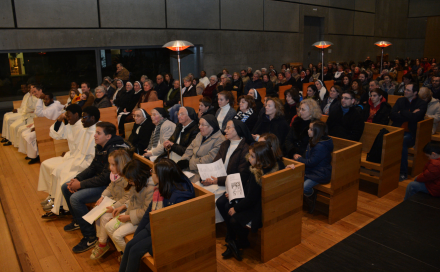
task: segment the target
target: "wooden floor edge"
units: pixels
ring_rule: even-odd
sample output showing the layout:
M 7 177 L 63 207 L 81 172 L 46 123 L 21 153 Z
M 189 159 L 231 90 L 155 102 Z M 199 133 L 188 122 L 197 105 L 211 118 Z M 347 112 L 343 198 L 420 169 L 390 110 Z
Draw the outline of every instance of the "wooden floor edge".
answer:
M 9 225 L 5 212 L 3 208 L 2 199 L 0 198 L 0 225 L 2 228 L 1 232 L 2 236 L 6 238 L 3 239 L 4 243 L 2 244 L 9 248 L 13 249 L 14 255 L 9 253 L 13 251 L 11 250 L 0 251 L 0 258 L 2 264 L 6 264 L 6 267 L 14 262 L 13 267 L 14 270 L 8 270 L 11 271 L 17 271 L 18 268 L 20 272 L 24 270 L 23 269 L 19 260 L 15 245 Z M 5 225 L 4 231 L 3 228 L 3 223 L 1 223 L 4 219 Z M 12 255 L 16 258 L 13 260 L 9 259 L 13 256 L 11 256 Z M 1 256 L 7 255 L 6 260 Z M 8 239 L 4 236 L 3 235 L 6 234 L 9 239 Z

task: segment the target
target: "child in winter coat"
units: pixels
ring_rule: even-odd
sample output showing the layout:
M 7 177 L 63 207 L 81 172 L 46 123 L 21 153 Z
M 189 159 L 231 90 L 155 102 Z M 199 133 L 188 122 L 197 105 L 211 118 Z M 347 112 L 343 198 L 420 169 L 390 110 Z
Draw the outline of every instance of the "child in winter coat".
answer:
M 122 149 L 118 149 L 110 153 L 108 157 L 110 172 L 111 170 L 110 178 L 111 182 L 107 188 L 102 192 L 102 196 L 96 203 L 97 206 L 101 203 L 105 196 L 109 197 L 115 201 L 119 201 L 124 196 L 125 192 L 124 188 L 128 185 L 127 180 L 121 176 L 122 171 L 127 164 L 132 160 L 130 154 L 126 150 Z M 99 239 L 99 243 L 97 243 L 90 257 L 93 260 L 101 258 L 109 249 L 109 246 L 107 242 L 108 236 L 106 231 L 105 226 L 113 217 L 112 213 L 113 207 L 109 206 L 111 207 L 107 207 L 107 211 L 100 218 L 97 222 L 97 226 Z
M 305 164 L 304 189 L 304 200 L 309 208 L 309 213 L 313 213 L 317 196 L 316 192 L 314 192 L 313 187 L 319 184 L 326 184 L 330 182 L 331 178 L 332 168 L 331 164 L 333 148 L 333 141 L 328 135 L 328 131 L 326 123 L 319 121 L 315 121 L 309 124 L 308 134 L 310 138 L 306 151 L 305 159 L 298 154 L 294 154 L 294 160 Z M 293 169 L 295 168 L 294 164 L 286 166 Z

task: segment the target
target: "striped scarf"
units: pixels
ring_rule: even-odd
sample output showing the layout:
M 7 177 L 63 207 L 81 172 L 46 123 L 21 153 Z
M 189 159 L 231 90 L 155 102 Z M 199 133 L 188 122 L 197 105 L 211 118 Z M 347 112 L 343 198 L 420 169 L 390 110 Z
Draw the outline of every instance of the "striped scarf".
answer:
M 239 120 L 243 122 L 247 122 L 245 121 L 253 114 L 253 110 L 250 108 L 244 113 L 240 110 L 236 115 L 234 118 Z
M 164 118 L 163 118 L 157 126 L 156 124 L 155 130 L 154 130 L 148 146 L 147 149 L 150 150 L 151 150 L 157 146 L 159 142 L 160 138 L 160 131 L 162 124 L 168 119 Z

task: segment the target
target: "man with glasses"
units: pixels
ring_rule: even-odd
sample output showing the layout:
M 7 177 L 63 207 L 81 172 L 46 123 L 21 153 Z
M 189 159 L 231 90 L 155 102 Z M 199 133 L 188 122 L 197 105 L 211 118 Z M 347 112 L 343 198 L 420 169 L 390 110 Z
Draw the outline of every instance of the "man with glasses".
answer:
M 360 113 L 354 108 L 355 102 L 355 95 L 353 91 L 347 91 L 342 94 L 341 107 L 334 110 L 329 113 L 329 117 L 327 121 L 329 135 L 332 136 L 354 141 L 359 141 L 362 135 L 364 128 L 364 121 Z
M 157 83 L 155 87 L 154 88 L 155 91 L 157 92 L 159 100 L 164 100 L 164 99 L 168 92 L 169 91 L 168 86 L 164 81 L 164 80 L 163 76 L 159 74 L 156 78 L 156 83 Z
M 392 126 L 405 128 L 402 152 L 400 172 L 400 181 L 407 179 L 408 167 L 408 148 L 414 146 L 417 129 L 417 123 L 423 120 L 427 110 L 427 103 L 418 97 L 419 86 L 416 84 L 411 83 L 405 86 L 404 97 L 398 99 L 392 109 L 390 116 L 391 120 L 393 121 Z

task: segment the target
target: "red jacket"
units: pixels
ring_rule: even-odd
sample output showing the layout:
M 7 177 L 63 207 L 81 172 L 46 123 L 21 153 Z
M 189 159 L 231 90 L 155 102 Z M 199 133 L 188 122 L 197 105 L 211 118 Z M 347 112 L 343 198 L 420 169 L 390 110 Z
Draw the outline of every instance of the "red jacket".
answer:
M 417 182 L 421 182 L 426 184 L 425 185 L 432 196 L 440 197 L 440 157 L 439 159 L 432 160 L 434 159 L 428 161 L 428 162 L 425 166 L 423 172 L 419 175 L 417 177 Z

